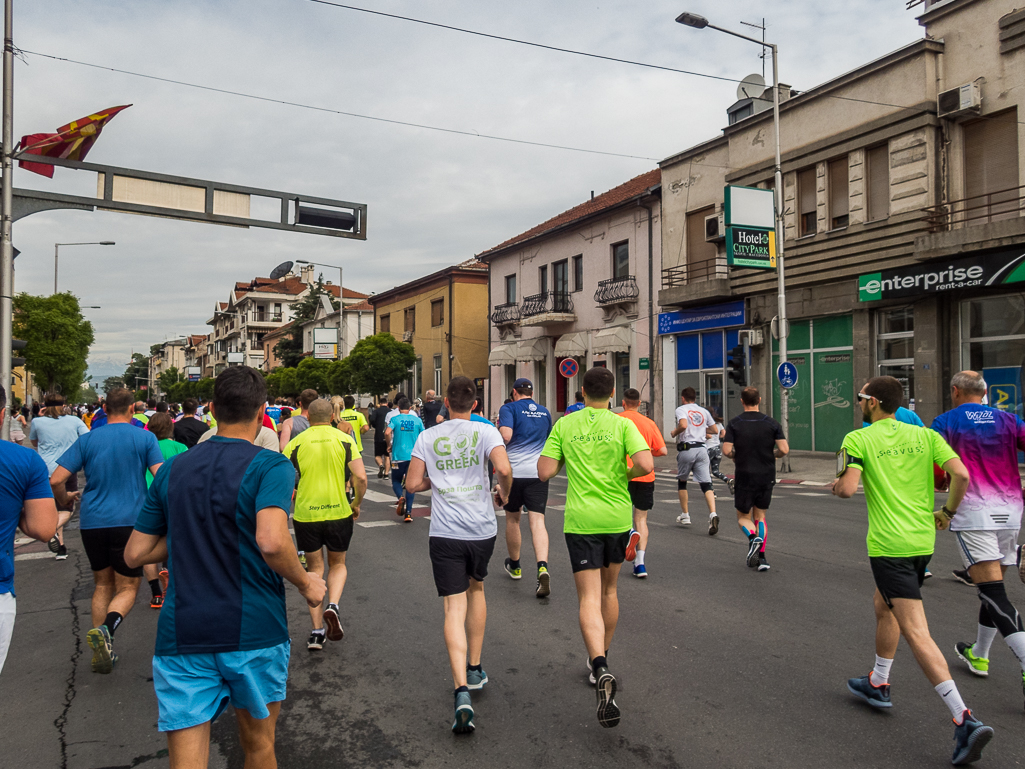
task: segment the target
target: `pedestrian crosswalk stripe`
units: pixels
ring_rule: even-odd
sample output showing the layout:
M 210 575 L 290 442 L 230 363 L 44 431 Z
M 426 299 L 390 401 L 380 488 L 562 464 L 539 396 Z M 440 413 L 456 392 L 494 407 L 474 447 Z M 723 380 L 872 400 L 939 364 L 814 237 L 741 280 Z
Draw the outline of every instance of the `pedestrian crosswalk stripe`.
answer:
M 378 521 L 357 521 L 356 525 L 366 528 L 371 528 L 400 525 L 398 521 L 380 520 Z

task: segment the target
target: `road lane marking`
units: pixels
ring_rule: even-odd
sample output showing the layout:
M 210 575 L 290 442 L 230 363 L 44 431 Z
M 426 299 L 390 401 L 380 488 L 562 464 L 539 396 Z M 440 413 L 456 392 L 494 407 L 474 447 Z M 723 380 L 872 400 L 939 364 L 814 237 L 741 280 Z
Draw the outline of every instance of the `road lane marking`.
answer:
M 357 521 L 356 525 L 366 528 L 372 528 L 390 526 L 396 526 L 400 523 L 396 521 L 380 520 L 382 521 L 367 521 L 365 522 Z
M 43 551 L 41 552 L 26 553 L 15 555 L 14 561 L 31 560 L 50 558 L 54 558 L 54 555 L 48 551 Z

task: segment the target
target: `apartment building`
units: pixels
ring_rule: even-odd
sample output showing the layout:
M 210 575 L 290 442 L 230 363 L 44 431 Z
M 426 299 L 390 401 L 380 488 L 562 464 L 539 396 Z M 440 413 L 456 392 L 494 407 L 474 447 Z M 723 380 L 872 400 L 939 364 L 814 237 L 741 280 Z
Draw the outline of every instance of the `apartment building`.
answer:
M 587 368 L 604 365 L 615 372 L 617 394 L 630 387 L 638 388 L 650 414 L 662 412 L 652 371 L 654 318 L 653 278 L 661 260 L 660 170 L 655 169 L 582 203 L 477 256 L 490 268 L 490 377 L 489 396 L 491 404 L 502 404 L 516 379 L 525 376 L 533 380 L 537 402 L 560 414 L 572 403 Z
M 156 346 L 149 358 L 147 391 L 150 393 L 149 397 L 158 398 L 163 395 L 159 382 L 159 376 L 172 367 L 177 369 L 181 376 L 185 376 L 184 371 L 186 358 L 185 353 L 186 341 L 184 337 L 165 341 Z
M 789 399 L 790 443 L 796 449 L 836 451 L 845 433 L 861 423 L 854 396 L 866 378 L 882 373 L 903 381 L 908 401 L 926 422 L 948 407 L 950 374 L 968 366 L 985 372 L 994 404 L 1021 412 L 1021 365 L 1025 357 L 1025 294 L 1013 284 L 1024 279 L 1025 223 L 1022 218 L 1020 84 L 1025 76 L 1025 19 L 1009 0 L 946 0 L 921 3 L 924 38 L 801 94 L 782 86 L 781 124 L 789 358 L 800 375 Z M 664 405 L 675 405 L 680 388 L 695 386 L 705 404 L 731 417 L 739 410 L 739 388 L 730 384 L 726 372 L 741 329 L 756 330 L 750 363 L 753 384 L 774 395 L 772 408 L 778 412 L 778 385 L 773 381 L 778 347 L 769 330 L 777 305 L 775 271 L 726 267 L 720 219 L 724 184 L 769 188 L 773 186 L 772 112 L 764 110 L 731 122 L 721 136 L 662 161 L 664 259 L 659 302 L 666 311 L 659 317 Z
M 209 361 L 208 348 L 209 335 L 190 335 L 185 339 L 184 354 L 184 363 L 186 376 L 190 369 L 198 369 L 198 376 L 201 378 L 213 376 L 213 369 Z

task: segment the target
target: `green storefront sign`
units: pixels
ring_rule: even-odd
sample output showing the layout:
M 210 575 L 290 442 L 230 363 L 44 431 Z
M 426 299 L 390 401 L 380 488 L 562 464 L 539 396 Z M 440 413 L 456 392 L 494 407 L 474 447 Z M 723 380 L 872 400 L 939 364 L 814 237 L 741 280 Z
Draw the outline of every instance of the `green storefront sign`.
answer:
M 993 287 L 1016 283 L 1025 282 L 1025 247 L 975 256 L 932 262 L 876 272 L 859 276 L 859 300 L 863 302 L 918 296 L 926 294 L 973 288 Z
M 776 254 L 775 231 L 749 227 L 727 226 L 726 244 L 727 248 L 727 259 L 730 266 L 770 269 L 776 269 Z

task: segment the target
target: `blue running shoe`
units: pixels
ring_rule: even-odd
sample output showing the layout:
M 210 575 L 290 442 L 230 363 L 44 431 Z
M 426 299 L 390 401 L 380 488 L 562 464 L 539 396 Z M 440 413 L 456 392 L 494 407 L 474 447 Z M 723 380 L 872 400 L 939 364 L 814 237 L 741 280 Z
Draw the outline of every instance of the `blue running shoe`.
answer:
M 473 721 L 474 712 L 472 706 L 469 692 L 457 692 L 455 696 L 455 718 L 452 727 L 452 731 L 457 734 L 468 734 L 473 732 L 475 728 Z
M 892 704 L 890 696 L 890 684 L 885 684 L 878 686 L 872 684 L 869 676 L 848 679 L 847 688 L 851 693 L 865 701 L 872 706 L 878 708 L 891 708 Z
M 955 724 L 955 749 L 951 761 L 956 766 L 970 764 L 980 759 L 984 748 L 993 737 L 994 730 L 974 718 L 970 710 L 966 710 L 963 715 L 962 724 Z
M 115 660 L 115 656 L 112 651 L 112 640 L 108 628 L 104 625 L 88 630 L 86 640 L 93 653 L 91 661 L 92 672 L 103 674 L 108 674 L 112 672 Z
M 646 578 L 647 576 L 646 568 L 644 564 L 640 564 L 633 567 L 633 575 L 638 578 Z
M 467 688 L 471 690 L 479 690 L 483 688 L 483 686 L 489 682 L 486 672 L 482 669 L 478 671 L 468 667 L 467 670 Z

